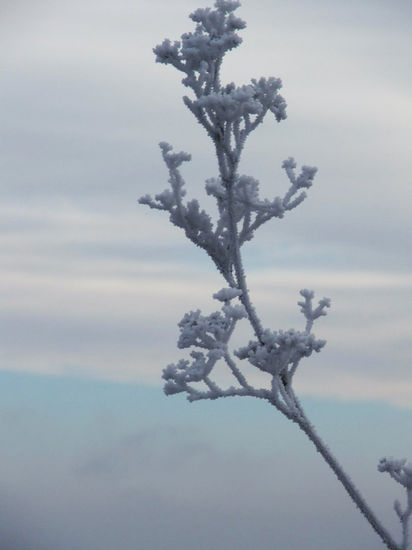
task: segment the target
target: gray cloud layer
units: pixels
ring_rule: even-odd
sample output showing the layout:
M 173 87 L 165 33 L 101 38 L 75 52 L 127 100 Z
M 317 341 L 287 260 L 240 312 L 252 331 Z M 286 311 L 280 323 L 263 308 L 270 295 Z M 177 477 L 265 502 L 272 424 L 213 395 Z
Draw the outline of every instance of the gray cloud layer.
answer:
M 251 404 L 246 407 L 187 405 L 195 409 L 193 418 L 171 427 L 167 420 L 168 410 L 159 411 L 159 397 L 140 405 L 136 394 L 134 412 L 143 412 L 124 426 L 120 419 L 126 396 L 121 388 L 111 388 L 93 414 L 94 403 L 84 406 L 91 396 L 81 385 L 69 384 L 69 390 L 76 390 L 76 402 L 84 416 L 82 425 L 73 432 L 70 419 L 75 409 L 63 410 L 71 398 L 63 392 L 60 403 L 47 402 L 47 417 L 37 409 L 31 410 L 32 401 L 14 413 L 1 405 L 0 425 L 7 444 L 2 460 L 0 540 L 5 550 L 92 550 L 112 550 L 120 545 L 125 550 L 178 550 L 195 546 L 202 550 L 236 548 L 240 550 L 261 549 L 273 546 L 295 550 L 304 545 L 309 550 L 364 548 L 370 550 L 380 547 L 377 539 L 308 443 L 278 416 Z M 360 443 L 371 424 L 378 434 L 395 421 L 394 432 L 408 421 L 408 415 L 398 411 L 376 427 L 376 412 L 359 409 L 358 430 L 347 444 L 346 432 L 352 420 L 349 407 L 341 407 L 342 418 L 333 414 L 333 428 L 329 423 L 326 406 L 317 413 L 322 415 L 321 425 L 368 499 L 372 499 L 378 514 L 395 533 L 398 526 L 389 502 L 397 495 L 394 484 L 376 471 L 376 446 L 382 452 L 382 441 L 368 438 L 368 447 Z M 394 433 L 385 440 L 393 449 Z M 95 401 L 101 390 L 97 384 L 93 393 Z M 207 429 L 201 415 L 208 415 Z M 151 413 L 155 420 L 146 420 Z
M 193 153 L 193 162 L 185 171 L 192 195 L 200 196 L 204 179 L 216 174 L 212 148 L 182 104 L 180 77 L 170 69 L 154 64 L 151 48 L 166 36 L 174 38 L 191 27 L 186 15 L 198 6 L 198 2 L 54 1 L 6 3 L 2 26 L 3 49 L 8 53 L 2 57 L 3 159 L 1 230 L 3 292 L 1 365 L 5 367 L 47 372 L 82 372 L 105 377 L 157 381 L 160 365 L 175 358 L 173 325 L 187 309 L 212 308 L 209 296 L 222 285 L 203 257 L 158 215 L 136 206 L 137 196 L 164 189 L 167 177 L 155 143 L 164 138 Z M 411 401 L 409 313 L 411 285 L 398 282 L 411 269 L 410 160 L 411 125 L 409 57 L 411 9 L 408 3 L 352 2 L 295 1 L 279 5 L 263 0 L 258 4 L 245 1 L 241 14 L 248 22 L 243 45 L 229 57 L 223 76 L 241 83 L 261 74 L 282 76 L 290 118 L 279 126 L 270 120 L 250 141 L 241 168 L 260 179 L 268 197 L 277 194 L 285 183 L 279 167 L 283 159 L 294 154 L 299 163 L 317 164 L 321 170 L 307 202 L 289 218 L 262 231 L 246 251 L 246 263 L 252 269 L 251 288 L 266 318 L 277 328 L 293 322 L 298 288 L 310 285 L 335 299 L 334 312 L 317 330 L 331 342 L 308 379 L 302 375 L 303 392 L 381 398 L 404 405 Z M 336 382 L 324 387 L 322 368 L 335 369 Z M 269 282 L 286 271 L 290 284 Z M 388 369 L 400 378 L 396 386 L 388 383 Z M 367 288 L 374 285 L 376 278 L 388 281 L 383 287 Z M 310 275 L 324 273 L 329 280 Z

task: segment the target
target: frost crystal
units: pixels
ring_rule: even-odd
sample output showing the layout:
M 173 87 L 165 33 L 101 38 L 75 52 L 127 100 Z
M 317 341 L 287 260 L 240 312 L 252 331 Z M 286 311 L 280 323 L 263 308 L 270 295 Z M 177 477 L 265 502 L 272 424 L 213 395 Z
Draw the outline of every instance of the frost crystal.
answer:
M 217 157 L 219 174 L 206 180 L 206 193 L 216 200 L 218 215 L 216 221 L 201 207 L 196 199 L 186 200 L 186 186 L 180 170 L 183 164 L 192 158 L 186 152 L 174 152 L 172 146 L 165 142 L 160 143 L 161 152 L 168 171 L 170 187 L 152 198 L 148 194 L 139 200 L 153 209 L 168 211 L 172 224 L 183 229 L 189 239 L 208 254 L 228 285 L 214 294 L 214 298 L 222 303 L 221 310 L 204 316 L 199 310 L 187 312 L 179 324 L 180 334 L 177 346 L 182 349 L 194 347 L 204 351 L 191 351 L 190 360 L 184 359 L 166 368 L 163 373 L 166 394 L 186 391 L 190 400 L 231 395 L 252 395 L 268 399 L 286 414 L 295 416 L 301 414 L 291 386 L 292 378 L 301 359 L 319 351 L 326 342 L 315 338 L 311 331 L 314 320 L 325 313 L 330 301 L 323 299 L 313 308 L 313 293 L 306 290 L 300 292 L 305 301 L 299 303 L 306 320 L 305 330 L 273 331 L 263 328 L 251 303 L 245 280 L 240 253 L 240 249 L 244 243 L 251 240 L 259 227 L 273 218 L 283 218 L 285 214 L 298 206 L 306 197 L 306 191 L 312 184 L 317 168 L 303 166 L 300 174 L 296 174 L 297 164 L 291 156 L 282 165 L 288 180 L 288 187 L 284 193 L 271 199 L 261 198 L 259 192 L 259 181 L 248 175 L 238 173 L 238 164 L 246 139 L 257 127 L 268 113 L 272 113 L 278 123 L 286 118 L 286 102 L 280 94 L 281 80 L 274 77 L 251 79 L 250 83 L 238 86 L 233 83 L 221 84 L 220 71 L 224 55 L 242 42 L 238 33 L 246 24 L 234 13 L 241 3 L 236 1 L 217 0 L 212 8 L 199 8 L 189 16 L 195 24 L 195 30 L 182 35 L 179 41 L 165 40 L 153 49 L 158 62 L 173 66 L 184 74 L 182 82 L 193 94 L 192 98 L 184 97 L 184 102 L 213 141 Z M 240 359 L 247 359 L 250 364 L 272 376 L 271 391 L 253 388 L 246 380 L 229 352 L 228 343 L 237 323 L 243 319 L 248 319 L 257 338 L 234 353 Z M 224 360 L 239 385 L 223 391 L 209 378 L 215 363 Z M 190 384 L 202 381 L 209 390 L 202 392 Z M 236 298 L 240 303 L 231 303 Z
M 408 489 L 412 491 L 412 462 L 407 463 L 407 459 L 395 459 L 391 457 L 389 458 L 382 458 L 378 465 L 378 470 L 381 472 L 385 472 L 389 473 L 392 477 L 402 485 Z
M 223 302 L 229 301 L 234 298 L 242 295 L 242 291 L 240 289 L 234 288 L 224 288 L 217 292 L 218 293 L 213 294 L 213 298 Z
M 326 342 L 323 340 L 316 340 L 314 335 L 289 329 L 288 331 L 284 331 L 272 332 L 266 329 L 262 335 L 260 341 L 251 341 L 247 346 L 235 351 L 235 355 L 241 359 L 248 359 L 251 364 L 257 367 L 261 370 L 273 374 L 279 374 L 296 365 L 304 357 L 309 357 L 313 351 L 319 352 Z
M 185 104 L 212 141 L 217 158 L 218 172 L 205 183 L 206 193 L 217 202 L 217 219 L 201 208 L 197 199 L 186 200 L 186 185 L 181 173 L 181 166 L 192 159 L 186 152 L 174 152 L 172 146 L 165 142 L 159 144 L 169 175 L 169 187 L 153 197 L 146 195 L 138 200 L 151 208 L 168 212 L 171 223 L 183 230 L 187 238 L 207 253 L 224 279 L 225 287 L 213 294 L 213 298 L 221 302 L 221 309 L 205 316 L 200 310 L 187 312 L 178 325 L 180 332 L 178 343 L 179 349 L 190 349 L 189 358 L 170 364 L 163 371 L 165 394 L 185 393 L 190 401 L 238 396 L 250 396 L 266 400 L 297 425 L 308 436 L 366 519 L 390 550 L 408 550 L 408 522 L 412 512 L 412 464 L 403 460 L 383 458 L 377 467 L 406 488 L 408 503 L 404 510 L 397 500 L 394 508 L 402 524 L 403 540 L 401 546 L 397 544 L 375 516 L 351 480 L 315 431 L 293 389 L 294 376 L 302 359 L 322 350 L 326 340 L 317 339 L 311 331 L 315 321 L 326 315 L 331 301 L 324 297 L 314 305 L 314 291 L 301 289 L 298 304 L 306 322 L 303 330 L 272 330 L 264 327 L 253 306 L 246 282 L 241 253 L 242 246 L 254 237 L 257 229 L 273 218 L 281 219 L 306 199 L 308 189 L 312 186 L 317 169 L 304 164 L 298 173 L 296 160 L 291 156 L 281 163 L 287 180 L 287 188 L 271 199 L 260 197 L 260 182 L 249 175 L 239 173 L 239 161 L 248 136 L 261 124 L 267 114 L 272 114 L 278 123 L 286 119 L 286 102 L 280 94 L 281 79 L 273 77 L 253 79 L 247 84 L 221 83 L 220 72 L 224 56 L 243 41 L 237 32 L 245 28 L 245 22 L 233 14 L 241 2 L 228 0 L 216 0 L 213 8 L 199 8 L 189 16 L 195 24 L 195 31 L 182 34 L 180 41 L 165 40 L 153 49 L 157 62 L 173 66 L 184 75 L 182 82 L 192 95 L 182 98 Z M 231 352 L 229 342 L 237 324 L 246 320 L 255 334 L 249 344 Z M 266 383 L 259 387 L 252 386 L 236 362 L 236 357 L 243 368 L 243 360 L 263 372 Z M 214 369 L 217 364 L 228 369 L 235 384 L 223 389 L 214 382 Z

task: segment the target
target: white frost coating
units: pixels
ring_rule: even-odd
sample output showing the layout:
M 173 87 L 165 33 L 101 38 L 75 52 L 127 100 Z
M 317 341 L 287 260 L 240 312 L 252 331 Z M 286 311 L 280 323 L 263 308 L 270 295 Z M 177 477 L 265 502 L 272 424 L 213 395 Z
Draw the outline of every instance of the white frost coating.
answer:
M 224 288 L 219 291 L 213 294 L 213 298 L 223 302 L 229 301 L 234 298 L 240 296 L 241 296 L 242 292 L 240 289 L 234 288 Z
M 301 332 L 290 329 L 287 331 L 278 331 L 273 332 L 266 330 L 262 333 L 260 341 L 252 341 L 246 346 L 234 352 L 239 359 L 248 359 L 251 364 L 257 367 L 261 370 L 274 375 L 284 374 L 289 376 L 289 384 L 291 378 L 290 374 L 294 372 L 296 366 L 303 357 L 309 357 L 313 351 L 319 352 L 326 343 L 325 340 L 316 340 L 314 336 L 305 332 Z
M 406 489 L 406 497 L 407 501 L 406 506 L 403 510 L 399 501 L 395 500 L 394 505 L 394 509 L 401 523 L 403 538 L 401 548 L 405 550 L 409 547 L 410 537 L 410 529 L 409 524 L 412 513 L 412 462 L 407 463 L 407 459 L 396 459 L 383 457 L 378 464 L 378 470 L 381 472 L 386 472 L 396 481 Z
M 273 218 L 282 218 L 305 200 L 307 190 L 312 186 L 317 169 L 304 165 L 298 174 L 295 159 L 291 156 L 282 163 L 288 182 L 287 189 L 273 199 L 259 198 L 259 181 L 238 171 L 240 157 L 247 138 L 271 112 L 278 123 L 286 119 L 286 102 L 280 94 L 281 80 L 274 77 L 251 79 L 250 83 L 238 86 L 233 83 L 221 84 L 220 73 L 223 56 L 243 42 L 237 32 L 245 28 L 246 23 L 233 14 L 241 2 L 226 0 L 217 0 L 212 8 L 197 9 L 189 16 L 195 24 L 195 30 L 182 35 L 180 41 L 165 40 L 154 48 L 157 62 L 173 66 L 184 75 L 182 82 L 190 91 L 192 97 L 184 96 L 183 101 L 212 140 L 217 159 L 218 168 L 216 176 L 206 179 L 206 193 L 216 200 L 218 215 L 216 221 L 201 207 L 196 199 L 186 201 L 186 186 L 180 170 L 183 163 L 191 160 L 190 154 L 184 152 L 174 153 L 171 144 L 160 142 L 163 159 L 169 174 L 169 188 L 153 197 L 145 195 L 138 201 L 154 209 L 167 211 L 173 224 L 183 229 L 187 238 L 207 253 L 224 279 L 226 286 L 212 295 L 222 303 L 221 310 L 205 315 L 199 310 L 186 313 L 179 324 L 178 348 L 191 350 L 188 358 L 169 365 L 163 370 L 165 394 L 185 393 L 190 401 L 238 396 L 251 396 L 266 400 L 300 428 L 308 437 L 333 471 L 365 518 L 390 550 L 406 550 L 409 544 L 408 522 L 412 512 L 412 465 L 405 460 L 381 459 L 379 470 L 388 473 L 407 490 L 408 504 L 404 510 L 396 500 L 395 510 L 402 524 L 403 539 L 400 545 L 396 543 L 373 513 L 352 481 L 315 431 L 293 389 L 294 376 L 302 360 L 321 350 L 326 343 L 311 332 L 315 321 L 326 314 L 331 301 L 324 297 L 314 306 L 314 292 L 307 289 L 300 290 L 301 299 L 298 304 L 306 322 L 303 330 L 273 330 L 263 327 L 249 296 L 241 255 L 241 247 L 253 238 L 257 229 Z M 254 332 L 254 339 L 232 353 L 227 346 L 239 320 L 247 319 Z M 248 382 L 234 358 L 247 362 L 266 374 L 269 383 L 265 387 L 255 388 Z M 213 380 L 213 369 L 218 363 L 227 367 L 234 377 L 234 386 L 220 388 Z

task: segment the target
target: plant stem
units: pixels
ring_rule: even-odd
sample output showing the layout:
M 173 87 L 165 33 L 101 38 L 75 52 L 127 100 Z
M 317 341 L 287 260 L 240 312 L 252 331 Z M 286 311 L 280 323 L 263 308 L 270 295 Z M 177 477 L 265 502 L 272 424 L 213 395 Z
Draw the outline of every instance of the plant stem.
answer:
M 313 426 L 307 418 L 303 411 L 301 405 L 299 405 L 299 415 L 292 419 L 308 437 L 333 471 L 346 490 L 350 497 L 372 527 L 382 540 L 389 550 L 401 550 L 401 546 L 399 546 L 377 518 L 345 471 L 316 432 Z
M 389 550 L 402 550 L 400 546 L 394 541 L 392 537 L 377 518 L 342 467 L 316 432 L 313 426 L 307 418 L 300 404 L 298 406 L 299 413 L 287 417 L 292 419 L 308 437 L 338 478 L 353 501 L 369 523 L 382 540 Z M 228 204 L 229 224 L 231 239 L 231 245 L 233 256 L 233 263 L 238 286 L 242 291 L 240 299 L 247 311 L 250 322 L 258 339 L 261 340 L 261 336 L 263 332 L 263 328 L 250 299 L 243 267 L 239 244 L 239 240 L 236 222 L 234 215 L 234 192 L 233 188 L 235 179 L 235 175 L 233 171 L 229 181 L 225 177 L 228 196 Z
M 412 512 L 412 487 L 407 490 L 407 507 L 405 511 L 401 520 L 402 524 L 403 541 L 402 546 L 402 550 L 406 550 L 409 545 L 409 522 Z
M 290 415 L 281 410 L 288 418 L 294 421 L 307 436 L 333 471 L 355 504 L 389 550 L 404 550 L 401 546 L 397 544 L 375 515 L 342 467 L 316 432 L 313 426 L 307 418 L 299 401 L 295 399 L 297 407 Z M 234 214 L 234 184 L 236 180 L 236 166 L 230 166 L 230 159 L 226 157 L 225 153 L 219 143 L 215 141 L 216 149 L 221 176 L 227 190 L 228 211 L 231 249 L 235 274 L 238 288 L 242 290 L 242 294 L 239 298 L 246 309 L 249 319 L 257 338 L 261 341 L 263 330 L 262 325 L 250 300 L 241 256 L 237 226 Z M 404 533 L 404 540 L 407 538 Z
M 238 288 L 242 290 L 242 295 L 239 297 L 247 312 L 249 320 L 253 328 L 257 338 L 260 340 L 263 332 L 263 327 L 250 300 L 240 252 L 238 232 L 236 222 L 234 216 L 234 194 L 233 190 L 234 176 L 232 176 L 231 183 L 227 186 L 228 198 L 228 207 L 232 254 L 233 252 L 233 262 Z

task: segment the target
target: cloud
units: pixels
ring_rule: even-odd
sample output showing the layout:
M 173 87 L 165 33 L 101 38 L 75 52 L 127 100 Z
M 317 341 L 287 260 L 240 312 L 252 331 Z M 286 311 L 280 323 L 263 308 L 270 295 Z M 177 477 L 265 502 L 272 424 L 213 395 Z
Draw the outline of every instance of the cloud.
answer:
M 29 275 L 17 270 L 3 278 L 5 296 L 1 315 L 3 336 L 2 361 L 6 367 L 32 371 L 91 375 L 108 379 L 142 381 L 160 384 L 161 368 L 185 354 L 175 348 L 178 331 L 176 325 L 185 312 L 199 307 L 205 312 L 216 310 L 219 306 L 211 297 L 222 285 L 222 280 L 204 265 L 196 268 L 192 262 L 136 261 L 106 258 L 106 254 L 87 257 L 87 270 L 74 264 L 67 273 L 58 254 L 45 268 Z M 382 399 L 400 406 L 409 407 L 412 384 L 409 366 L 409 327 L 412 321 L 407 305 L 412 283 L 410 275 L 394 272 L 359 272 L 255 269 L 250 273 L 249 284 L 253 298 L 265 326 L 284 329 L 303 326 L 303 319 L 296 304 L 301 287 L 315 288 L 319 297 L 325 295 L 333 297 L 332 308 L 328 317 L 318 322 L 315 333 L 329 342 L 322 353 L 304 362 L 296 380 L 304 394 L 349 398 Z M 249 329 L 241 322 L 233 343 L 234 349 L 252 337 Z M 257 383 L 252 369 L 246 369 Z
M 1 318 L 5 340 L 0 357 L 2 367 L 40 372 L 76 372 L 107 378 L 159 382 L 160 368 L 179 357 L 175 345 L 176 323 L 188 309 L 215 309 L 209 296 L 223 285 L 200 250 L 195 250 L 161 213 L 149 211 L 135 203 L 140 195 L 161 192 L 167 185 L 167 176 L 156 143 L 164 138 L 194 154 L 184 171 L 189 196 L 203 196 L 204 179 L 217 174 L 213 148 L 181 101 L 180 76 L 154 62 L 152 47 L 166 36 L 178 38 L 191 24 L 186 15 L 198 6 L 194 1 L 169 2 L 45 1 L 32 4 L 25 2 L 7 3 L 3 37 L 10 55 L 3 57 L 4 135 L 1 228 L 3 303 Z M 320 170 L 306 202 L 288 217 L 263 229 L 245 249 L 245 262 L 253 295 L 268 327 L 293 326 L 301 322 L 295 305 L 298 288 L 311 285 L 334 299 L 334 309 L 317 331 L 329 339 L 329 346 L 316 360 L 319 367 L 302 372 L 302 388 L 310 394 L 376 396 L 405 406 L 409 389 L 408 338 L 411 257 L 406 253 L 411 235 L 409 157 L 411 122 L 408 112 L 410 73 L 406 67 L 411 41 L 406 22 L 411 10 L 403 2 L 383 3 L 295 2 L 278 5 L 262 0 L 261 10 L 246 2 L 240 12 L 248 22 L 242 46 L 226 58 L 224 78 L 242 83 L 261 73 L 282 76 L 290 117 L 280 125 L 268 120 L 250 140 L 240 169 L 261 179 L 263 195 L 271 198 L 286 188 L 280 165 L 292 153 L 300 164 L 317 164 Z M 323 369 L 332 362 L 336 372 L 325 387 Z M 386 372 L 392 361 L 399 384 L 389 384 Z M 376 373 L 375 383 L 368 385 L 372 365 Z M 354 376 L 352 389 L 346 378 Z M 243 328 L 239 336 L 250 337 Z
M 0 508 L 1 512 L 0 523 L 0 547 L 4 550 L 43 550 L 52 550 L 56 547 L 52 545 L 55 543 L 48 535 L 46 527 L 37 521 L 28 504 L 16 494 L 15 488 L 11 489 L 1 482 L 1 489 Z
M 99 477 L 105 480 L 116 481 L 127 480 L 127 483 L 142 483 L 141 469 L 150 472 L 152 489 L 154 478 L 157 489 L 161 492 L 161 488 L 167 481 L 170 476 L 170 471 L 174 471 L 174 476 L 178 477 L 188 475 L 186 469 L 192 467 L 191 463 L 207 463 L 213 451 L 210 445 L 197 439 L 194 429 L 183 431 L 174 426 L 159 425 L 119 439 L 107 447 L 96 452 L 94 456 L 89 457 L 75 465 L 74 472 L 76 476 L 88 478 Z
M 143 547 L 147 550 L 176 549 L 194 546 L 206 550 L 211 547 L 221 550 L 232 547 L 248 550 L 252 547 L 263 548 L 274 543 L 294 550 L 301 547 L 304 538 L 306 548 L 346 550 L 353 547 L 376 548 L 376 537 L 350 502 L 310 445 L 295 431 L 289 431 L 280 418 L 270 412 L 257 416 L 255 406 L 237 407 L 230 414 L 230 407 L 220 407 L 195 405 L 195 418 L 171 425 L 166 418 L 171 409 L 159 411 L 157 396 L 146 398 L 146 409 L 139 417 L 127 420 L 127 426 L 117 426 L 126 400 L 132 398 L 138 411 L 138 393 L 127 398 L 124 388 L 113 385 L 102 393 L 98 383 L 94 388 L 94 394 L 100 404 L 112 411 L 115 430 L 107 432 L 107 422 L 90 422 L 90 389 L 78 382 L 73 385 L 82 413 L 82 425 L 74 430 L 67 418 L 77 414 L 75 409 L 65 410 L 67 383 L 54 385 L 54 405 L 48 404 L 48 425 L 27 411 L 19 420 L 42 434 L 40 438 L 19 438 L 20 455 L 14 458 L 8 444 L 3 457 L 3 476 L 7 467 L 9 481 L 2 483 L 2 518 L 8 520 L 0 536 L 14 536 L 15 545 L 4 550 L 48 550 L 52 548 L 88 550 L 96 548 L 110 550 L 120 542 L 125 550 Z M 392 498 L 393 482 L 386 484 L 374 467 L 372 474 L 365 474 L 375 450 L 373 446 L 364 448 L 351 458 L 357 463 L 351 473 L 378 503 Z M 388 525 L 395 528 L 397 520 L 390 507 L 377 506 Z M 338 450 L 344 449 L 351 455 L 346 443 L 336 435 Z M 11 433 L 1 420 L 7 443 Z M 151 415 L 162 420 L 156 424 L 148 420 Z M 65 433 L 60 445 L 56 445 L 56 437 L 62 439 L 62 429 Z M 246 420 L 239 426 L 239 418 Z
M 177 323 L 186 311 L 200 308 L 207 313 L 219 307 L 210 296 L 224 285 L 208 260 L 159 214 L 136 205 L 139 195 L 160 192 L 168 185 L 156 142 L 165 139 L 194 155 L 184 172 L 190 196 L 202 196 L 204 180 L 217 174 L 213 148 L 181 101 L 180 76 L 154 62 L 152 47 L 166 36 L 177 38 L 192 25 L 186 16 L 198 6 L 198 1 L 72 0 L 8 0 L 2 4 L 2 105 L 2 197 L 0 227 L 2 287 L 0 368 L 60 375 L 62 390 L 47 386 L 38 393 L 31 382 L 23 392 L 6 391 L 0 405 L 3 442 L 0 512 L 0 547 L 5 550 L 130 550 L 149 550 L 278 548 L 320 550 L 376 549 L 377 539 L 309 448 L 283 434 L 283 426 L 257 417 L 250 403 L 232 404 L 235 414 L 228 428 L 222 420 L 222 402 L 212 404 L 216 413 L 199 403 L 177 413 L 179 397 L 169 406 L 132 394 L 135 406 L 122 413 L 134 427 L 126 429 L 113 411 L 121 411 L 126 399 L 103 392 L 102 405 L 95 405 L 98 380 L 144 382 L 160 388 L 161 368 L 183 355 L 176 347 Z M 341 417 L 353 416 L 359 427 L 365 417 L 355 401 L 385 402 L 400 408 L 385 423 L 374 413 L 351 447 L 344 434 L 342 421 L 328 430 L 368 494 L 374 496 L 378 513 L 396 530 L 396 517 L 389 504 L 396 495 L 390 480 L 377 482 L 375 451 L 381 452 L 383 435 L 401 454 L 409 411 L 411 407 L 410 334 L 411 255 L 410 174 L 410 4 L 403 2 L 295 0 L 286 3 L 244 2 L 240 13 L 248 22 L 242 46 L 227 58 L 222 76 L 242 84 L 261 74 L 281 76 L 288 105 L 288 120 L 279 125 L 269 120 L 250 139 L 240 168 L 262 181 L 262 196 L 274 197 L 286 184 L 280 166 L 283 159 L 294 154 L 299 164 L 316 164 L 320 170 L 301 210 L 263 230 L 245 250 L 249 287 L 264 324 L 275 329 L 303 326 L 297 304 L 299 288 L 307 286 L 332 297 L 332 311 L 315 329 L 317 336 L 329 340 L 326 349 L 303 364 L 296 378 L 299 394 L 350 402 Z M 61 374 L 92 378 L 82 404 L 79 388 Z M 240 345 L 252 335 L 244 323 L 235 336 L 234 346 Z M 335 417 L 328 408 L 321 410 L 322 427 Z M 359 453 L 370 453 L 365 460 L 373 473 L 364 473 Z M 177 427 L 171 423 L 180 414 L 186 421 Z M 366 446 L 363 434 L 376 434 Z M 167 417 L 152 421 L 164 409 Z M 246 367 L 252 381 L 261 381 Z

